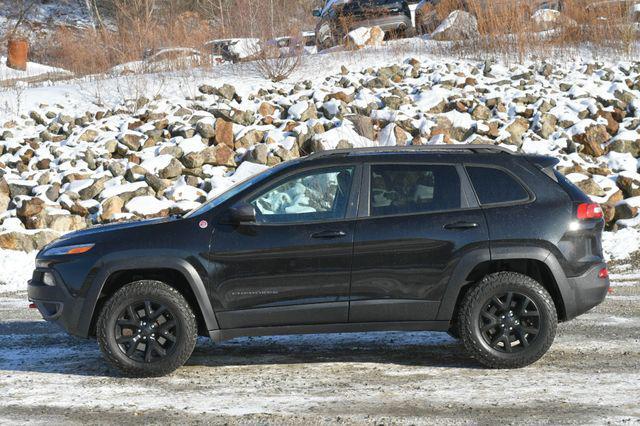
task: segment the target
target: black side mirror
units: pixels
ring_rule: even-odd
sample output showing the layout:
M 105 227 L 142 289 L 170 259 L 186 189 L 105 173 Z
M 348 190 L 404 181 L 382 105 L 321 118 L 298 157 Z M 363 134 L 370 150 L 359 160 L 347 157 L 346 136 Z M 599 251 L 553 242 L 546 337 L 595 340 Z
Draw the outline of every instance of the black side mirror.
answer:
M 313 8 L 312 15 L 315 17 L 320 17 L 321 15 L 321 9 L 316 9 L 318 8 L 314 9 Z
M 256 221 L 256 212 L 253 206 L 247 203 L 239 203 L 231 207 L 229 211 L 230 215 L 229 217 L 231 222 L 235 224 L 250 223 Z

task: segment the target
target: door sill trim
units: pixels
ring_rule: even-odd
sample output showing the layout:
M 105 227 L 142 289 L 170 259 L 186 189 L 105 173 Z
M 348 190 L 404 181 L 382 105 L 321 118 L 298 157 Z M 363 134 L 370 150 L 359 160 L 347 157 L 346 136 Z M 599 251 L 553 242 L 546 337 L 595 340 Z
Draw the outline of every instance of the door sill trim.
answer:
M 366 332 L 393 331 L 447 331 L 450 326 L 450 321 L 402 321 L 398 322 L 374 322 L 352 323 L 317 324 L 311 325 L 300 325 L 256 327 L 210 330 L 209 333 L 211 338 L 216 342 L 220 342 L 238 337 L 304 334 L 339 333 Z

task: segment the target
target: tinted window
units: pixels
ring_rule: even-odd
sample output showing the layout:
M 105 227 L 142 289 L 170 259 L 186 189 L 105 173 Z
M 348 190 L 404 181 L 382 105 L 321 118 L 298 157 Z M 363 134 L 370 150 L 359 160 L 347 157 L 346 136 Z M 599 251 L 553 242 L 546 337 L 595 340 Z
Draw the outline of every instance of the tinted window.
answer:
M 371 172 L 370 215 L 375 216 L 426 212 L 455 209 L 461 207 L 461 188 L 459 176 L 454 166 L 440 165 L 373 165 Z
M 474 187 L 479 200 L 481 204 L 485 204 L 509 202 L 520 201 L 529 198 L 529 195 L 522 185 L 507 173 L 499 169 L 483 167 L 467 167 L 467 171 Z
M 354 167 L 346 167 L 342 168 L 320 169 L 306 172 L 289 177 L 282 182 L 248 201 L 256 209 L 256 218 L 259 223 L 301 222 L 322 220 L 341 219 L 346 216 L 348 201 L 353 178 Z

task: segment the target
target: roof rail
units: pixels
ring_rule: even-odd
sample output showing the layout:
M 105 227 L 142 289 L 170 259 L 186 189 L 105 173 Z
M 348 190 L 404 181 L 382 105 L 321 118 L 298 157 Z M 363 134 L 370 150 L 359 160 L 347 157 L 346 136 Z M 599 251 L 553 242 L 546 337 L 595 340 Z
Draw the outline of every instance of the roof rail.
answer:
M 329 156 L 340 155 L 378 153 L 413 152 L 445 152 L 468 151 L 472 153 L 502 153 L 512 155 L 518 155 L 518 153 L 502 146 L 487 144 L 459 144 L 455 145 L 447 144 L 439 145 L 421 145 L 399 146 L 379 146 L 355 148 L 339 149 L 320 151 L 311 154 L 305 158 L 317 158 Z

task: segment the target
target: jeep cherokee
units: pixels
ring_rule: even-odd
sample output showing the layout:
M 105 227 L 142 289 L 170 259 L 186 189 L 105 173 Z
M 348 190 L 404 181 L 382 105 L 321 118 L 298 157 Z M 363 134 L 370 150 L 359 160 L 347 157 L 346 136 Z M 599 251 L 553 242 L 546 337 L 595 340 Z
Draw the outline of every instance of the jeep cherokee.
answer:
M 54 321 L 73 335 L 96 338 L 107 360 L 129 376 L 155 376 L 169 373 L 185 363 L 191 355 L 198 335 L 209 336 L 216 342 L 241 336 L 403 330 L 447 331 L 462 341 L 468 353 L 485 366 L 496 368 L 523 367 L 539 359 L 553 343 L 557 322 L 569 320 L 602 302 L 610 285 L 601 247 L 602 209 L 556 171 L 554 158 L 517 154 L 493 145 L 444 146 L 377 148 L 326 151 L 280 164 L 238 184 L 184 216 L 108 225 L 72 233 L 50 244 L 39 253 L 27 293 L 45 319 Z

